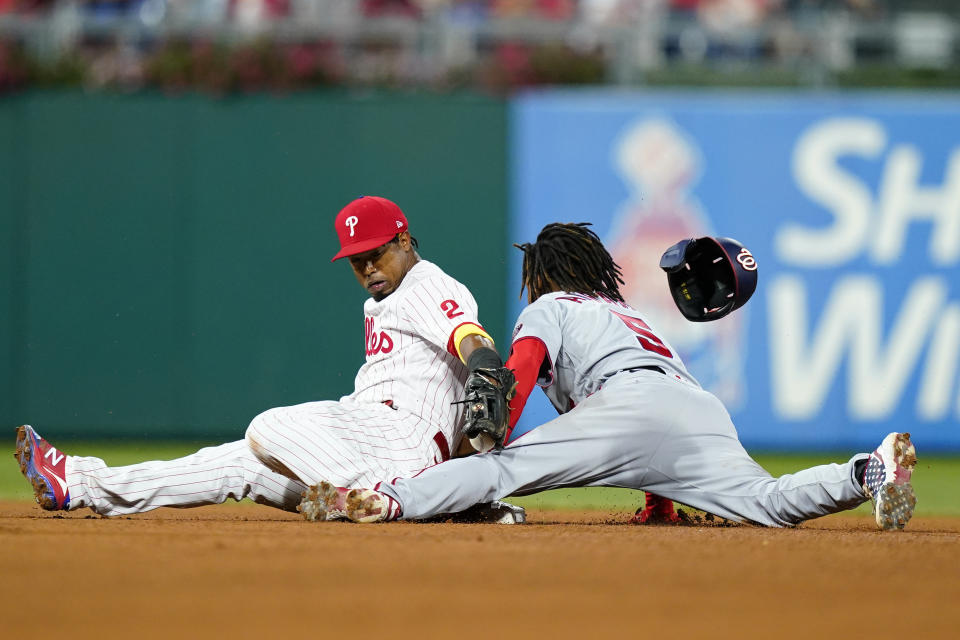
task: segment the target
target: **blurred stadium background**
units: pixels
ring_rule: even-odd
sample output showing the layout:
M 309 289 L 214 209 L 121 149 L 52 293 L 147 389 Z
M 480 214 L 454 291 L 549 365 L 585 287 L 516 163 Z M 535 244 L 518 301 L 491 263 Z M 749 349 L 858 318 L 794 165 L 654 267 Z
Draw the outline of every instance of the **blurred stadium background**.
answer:
M 55 440 L 133 442 L 116 460 L 127 462 L 190 448 L 160 441 L 212 442 L 240 438 L 249 419 L 264 408 L 347 394 L 363 357 L 362 299 L 347 265 L 328 263 L 337 243 L 329 228 L 334 212 L 357 194 L 386 194 L 406 209 L 424 254 L 470 286 L 498 345 L 506 346 L 519 305 L 516 256 L 508 248 L 551 220 L 591 221 L 627 270 L 630 300 L 651 313 L 700 379 L 726 401 L 748 448 L 769 453 L 762 461 L 782 473 L 811 452 L 826 459 L 870 447 L 888 430 L 907 430 L 955 485 L 960 444 L 960 2 L 941 0 L 165 0 L 98 1 L 0 0 L 0 406 L 10 429 L 27 421 Z M 760 265 L 760 288 L 749 305 L 723 323 L 697 328 L 672 314 L 655 260 L 678 237 L 706 233 L 735 236 L 752 249 Z M 532 403 L 521 429 L 548 419 L 552 412 L 543 401 Z
M 446 90 L 467 87 L 504 91 L 537 84 L 596 84 L 626 86 L 665 84 L 738 84 L 816 87 L 868 85 L 957 85 L 959 4 L 951 0 L 73 0 L 0 0 L 0 89 L 38 83 L 133 89 L 152 86 L 172 88 L 197 87 L 212 91 L 302 87 L 324 85 L 428 87 Z

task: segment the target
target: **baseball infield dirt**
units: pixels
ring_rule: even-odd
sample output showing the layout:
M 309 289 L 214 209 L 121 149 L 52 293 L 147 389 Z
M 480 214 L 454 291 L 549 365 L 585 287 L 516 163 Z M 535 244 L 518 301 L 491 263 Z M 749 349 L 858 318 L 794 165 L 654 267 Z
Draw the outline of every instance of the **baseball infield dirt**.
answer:
M 630 513 L 531 512 L 529 525 L 303 523 L 297 516 L 254 505 L 227 505 L 180 511 L 163 509 L 139 516 L 105 519 L 82 512 L 53 516 L 28 503 L 0 503 L 3 635 L 8 638 L 143 638 L 388 637 L 451 638 L 473 637 L 588 638 L 657 636 L 672 637 L 957 637 L 960 618 L 960 520 L 915 518 L 904 532 L 878 532 L 867 518 L 830 516 L 789 531 L 737 526 L 642 527 L 625 524 Z

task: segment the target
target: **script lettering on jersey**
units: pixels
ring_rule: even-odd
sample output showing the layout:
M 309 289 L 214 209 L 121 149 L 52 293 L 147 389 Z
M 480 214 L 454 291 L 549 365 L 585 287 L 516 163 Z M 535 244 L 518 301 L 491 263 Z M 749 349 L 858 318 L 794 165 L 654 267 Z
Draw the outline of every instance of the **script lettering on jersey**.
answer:
M 611 313 L 621 319 L 628 328 L 638 334 L 637 339 L 644 349 L 658 354 L 668 358 L 673 358 L 671 351 L 664 345 L 663 341 L 654 334 L 643 320 L 622 314 L 611 310 Z
M 378 333 L 375 329 L 375 323 L 373 318 L 367 317 L 365 320 L 365 352 L 367 356 L 375 355 L 379 353 L 388 353 L 392 351 L 394 345 L 393 341 L 387 333 L 382 331 Z
M 449 299 L 440 302 L 440 308 L 446 312 L 446 316 L 451 319 L 465 314 L 464 312 L 459 310 L 459 304 L 453 300 Z

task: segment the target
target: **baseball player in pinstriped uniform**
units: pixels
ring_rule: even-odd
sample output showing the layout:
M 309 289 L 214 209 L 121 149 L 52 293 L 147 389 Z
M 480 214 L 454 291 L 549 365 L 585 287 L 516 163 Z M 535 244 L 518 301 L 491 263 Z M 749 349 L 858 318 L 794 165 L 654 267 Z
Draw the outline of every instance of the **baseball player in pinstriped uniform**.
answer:
M 309 489 L 301 509 L 308 520 L 348 519 L 358 522 L 424 518 L 504 497 L 563 487 L 612 486 L 641 489 L 732 520 L 772 526 L 791 526 L 812 518 L 852 508 L 872 498 L 879 528 L 903 529 L 917 502 L 909 481 L 917 456 L 907 433 L 890 433 L 872 454 L 857 454 L 844 464 L 820 465 L 775 479 L 748 456 L 723 405 L 692 378 L 672 348 L 619 293 L 620 271 L 597 237 L 585 224 L 550 224 L 542 230 L 535 243 L 519 246 L 524 251 L 523 280 L 530 304 L 518 317 L 507 367 L 514 370 L 518 382 L 509 421 L 511 429 L 535 383 L 541 386 L 561 416 L 511 441 L 509 433 L 490 432 L 495 441 L 506 442 L 505 448 L 437 465 L 410 479 L 385 480 L 371 489 L 346 489 L 325 481 Z M 714 286 L 725 263 L 732 281 L 721 289 L 720 304 L 691 309 L 696 320 L 708 320 L 732 311 L 751 295 L 756 282 L 755 263 L 746 248 L 728 239 L 705 238 L 678 244 L 662 260 L 679 306 Z M 710 274 L 700 278 L 692 267 L 693 244 L 719 247 L 702 266 Z
M 335 223 L 343 247 L 333 260 L 348 257 L 357 279 L 372 295 L 364 304 L 367 360 L 357 375 L 354 393 L 336 402 L 311 403 L 268 411 L 256 417 L 247 430 L 247 440 L 255 454 L 269 467 L 306 484 L 314 484 L 328 475 L 343 480 L 345 486 L 363 486 L 383 477 L 408 476 L 450 457 L 451 448 L 458 445 L 462 408 L 458 403 L 469 370 L 493 359 L 492 367 L 503 364 L 493 348 L 493 341 L 477 321 L 477 306 L 469 291 L 430 262 L 419 259 L 402 213 L 392 202 L 378 198 L 361 198 L 340 212 Z
M 105 516 L 145 512 L 160 506 L 188 507 L 246 498 L 286 510 L 296 510 L 305 486 L 332 477 L 341 486 L 363 486 L 383 477 L 407 477 L 448 458 L 460 440 L 462 405 L 457 404 L 470 368 L 502 366 L 492 341 L 477 319 L 477 306 L 471 292 L 432 263 L 420 259 L 404 213 L 395 203 L 381 197 L 360 197 L 340 211 L 334 223 L 342 247 L 333 260 L 348 257 L 357 280 L 371 295 L 364 305 L 366 361 L 356 376 L 354 392 L 338 401 L 313 402 L 268 410 L 252 420 L 244 440 L 204 449 L 180 459 L 109 468 L 100 458 L 64 456 L 27 425 L 18 428 L 15 454 L 42 507 L 48 510 L 89 508 Z M 507 506 L 512 521 L 522 517 L 522 511 Z

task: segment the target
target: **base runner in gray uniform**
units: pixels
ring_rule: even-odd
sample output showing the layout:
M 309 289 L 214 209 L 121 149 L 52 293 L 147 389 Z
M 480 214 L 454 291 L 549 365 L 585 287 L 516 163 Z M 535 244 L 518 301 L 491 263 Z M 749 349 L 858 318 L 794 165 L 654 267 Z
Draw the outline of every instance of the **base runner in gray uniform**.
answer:
M 310 488 L 299 508 L 309 520 L 349 519 L 360 522 L 423 518 L 462 511 L 476 504 L 563 487 L 604 486 L 641 489 L 730 520 L 779 527 L 853 508 L 873 497 L 879 528 L 901 529 L 912 515 L 916 499 L 908 481 L 917 458 L 908 433 L 890 433 L 873 453 L 856 454 L 845 463 L 820 465 L 774 479 L 744 450 L 727 410 L 717 398 L 701 388 L 679 359 L 676 352 L 638 312 L 625 303 L 619 291 L 620 271 L 598 238 L 585 224 L 551 224 L 544 228 L 535 243 L 519 246 L 525 252 L 523 279 L 530 303 L 517 319 L 510 357 L 505 366 L 514 370 L 519 385 L 511 404 L 511 429 L 535 383 L 541 387 L 561 415 L 511 441 L 508 432 L 505 447 L 439 464 L 412 478 L 381 482 L 372 489 L 342 489 L 324 483 Z M 702 308 L 704 314 L 726 313 L 744 303 L 754 289 L 738 290 L 738 277 L 757 268 L 748 251 L 733 241 L 722 239 L 723 256 L 734 270 L 727 308 Z M 692 275 L 684 285 L 689 289 L 703 285 Z

